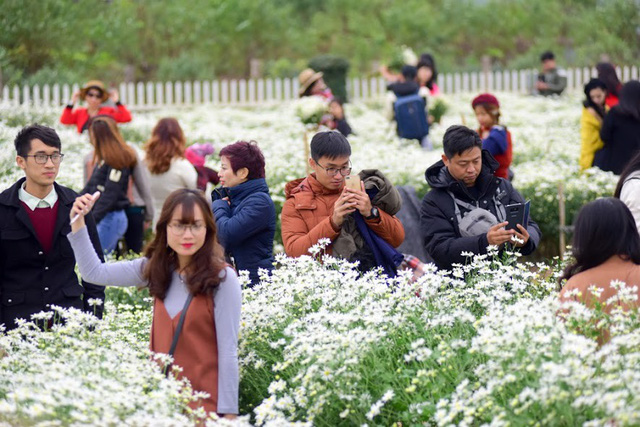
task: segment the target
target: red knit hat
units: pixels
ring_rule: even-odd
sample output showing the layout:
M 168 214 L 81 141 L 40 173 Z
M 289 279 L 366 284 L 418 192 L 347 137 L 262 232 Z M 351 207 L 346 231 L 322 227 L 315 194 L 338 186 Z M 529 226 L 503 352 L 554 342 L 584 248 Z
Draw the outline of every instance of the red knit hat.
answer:
M 500 108 L 500 106 L 499 102 L 495 96 L 489 93 L 483 93 L 474 98 L 472 102 L 472 108 L 474 108 L 478 105 L 482 104 L 486 104 L 493 105 L 499 108 Z

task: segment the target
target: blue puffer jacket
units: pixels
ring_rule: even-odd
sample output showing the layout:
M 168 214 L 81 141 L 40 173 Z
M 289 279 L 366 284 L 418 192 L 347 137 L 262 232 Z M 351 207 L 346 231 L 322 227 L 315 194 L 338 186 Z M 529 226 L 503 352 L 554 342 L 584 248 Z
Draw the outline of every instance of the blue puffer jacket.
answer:
M 264 178 L 260 178 L 247 181 L 234 187 L 215 189 L 212 193 L 212 207 L 220 241 L 227 253 L 234 258 L 238 270 L 249 270 L 252 285 L 259 283 L 258 268 L 273 269 L 273 242 L 276 225 L 276 217 L 275 206 L 269 195 L 269 190 Z M 229 196 L 229 203 L 221 198 Z

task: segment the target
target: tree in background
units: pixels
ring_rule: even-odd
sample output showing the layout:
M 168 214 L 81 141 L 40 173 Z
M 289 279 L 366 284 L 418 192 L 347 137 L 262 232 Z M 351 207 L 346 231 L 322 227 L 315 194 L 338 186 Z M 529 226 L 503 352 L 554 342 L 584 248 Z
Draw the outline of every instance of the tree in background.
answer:
M 594 65 L 605 53 L 613 63 L 628 64 L 640 62 L 640 0 L 383 0 L 262 0 L 3 0 L 0 15 L 0 79 L 7 83 L 45 83 L 80 82 L 90 78 L 100 78 L 108 82 L 128 80 L 187 80 L 226 77 L 249 77 L 251 60 L 261 60 L 265 75 L 293 77 L 316 55 L 329 54 L 349 58 L 352 74 L 374 73 L 373 63 L 387 63 L 399 45 L 407 45 L 419 53 L 428 51 L 434 54 L 442 71 L 479 69 L 483 56 L 489 56 L 495 68 L 537 67 L 540 52 L 550 49 L 555 51 L 562 65 Z

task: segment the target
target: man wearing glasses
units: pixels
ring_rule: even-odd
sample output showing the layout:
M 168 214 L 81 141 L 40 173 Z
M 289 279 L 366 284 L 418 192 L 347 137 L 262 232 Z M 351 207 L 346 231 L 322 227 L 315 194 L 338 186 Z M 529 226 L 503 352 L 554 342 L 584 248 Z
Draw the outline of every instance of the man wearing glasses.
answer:
M 22 128 L 15 139 L 16 163 L 26 175 L 0 194 L 0 322 L 7 330 L 15 328 L 17 319 L 29 320 L 32 314 L 49 310 L 50 305 L 81 309 L 101 317 L 104 298 L 104 288 L 83 282 L 80 286 L 75 269 L 75 259 L 66 235 L 70 232 L 69 213 L 77 194 L 72 190 L 59 185 L 55 182 L 63 156 L 59 137 L 53 129 L 38 124 Z M 94 219 L 89 215 L 87 223 L 92 242 L 98 254 L 102 254 Z M 89 303 L 90 298 L 102 300 L 95 306 Z
M 283 207 L 281 219 L 282 236 L 286 254 L 293 257 L 309 254 L 308 250 L 322 238 L 327 238 L 334 242 L 340 234 L 346 218 L 356 211 L 360 212 L 368 227 L 382 239 L 395 248 L 404 241 L 404 230 L 400 221 L 377 206 L 372 205 L 371 200 L 362 187 L 356 191 L 345 187 L 345 177 L 351 174 L 352 167 L 350 162 L 351 148 L 346 138 L 337 131 L 316 133 L 310 144 L 311 157 L 308 161 L 313 172 L 306 177 L 289 182 L 285 188 L 286 200 Z M 331 244 L 326 252 L 333 253 Z

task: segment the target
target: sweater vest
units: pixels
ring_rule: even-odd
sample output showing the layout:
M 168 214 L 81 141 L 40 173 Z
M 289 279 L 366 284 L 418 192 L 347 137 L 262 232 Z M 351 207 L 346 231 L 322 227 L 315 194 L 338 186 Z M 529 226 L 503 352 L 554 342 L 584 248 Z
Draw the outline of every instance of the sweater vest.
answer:
M 215 325 L 213 297 L 204 295 L 198 295 L 193 298 L 186 315 L 181 333 L 174 354 L 174 364 L 182 367 L 182 372 L 177 374 L 178 378 L 185 377 L 189 380 L 194 391 L 202 391 L 208 393 L 210 397 L 189 403 L 193 409 L 203 407 L 206 412 L 217 412 L 218 388 L 218 358 L 217 339 Z M 181 312 L 177 313 L 174 318 L 170 318 L 163 301 L 155 297 L 154 302 L 153 318 L 150 337 L 150 350 L 157 353 L 169 353 L 174 334 L 179 321 Z
M 42 247 L 44 252 L 47 253 L 50 251 L 53 244 L 53 240 L 58 210 L 58 202 L 57 200 L 53 207 L 37 208 L 33 211 L 23 202 L 21 202 L 22 207 L 26 212 L 30 220 L 36 234 L 38 240 Z

